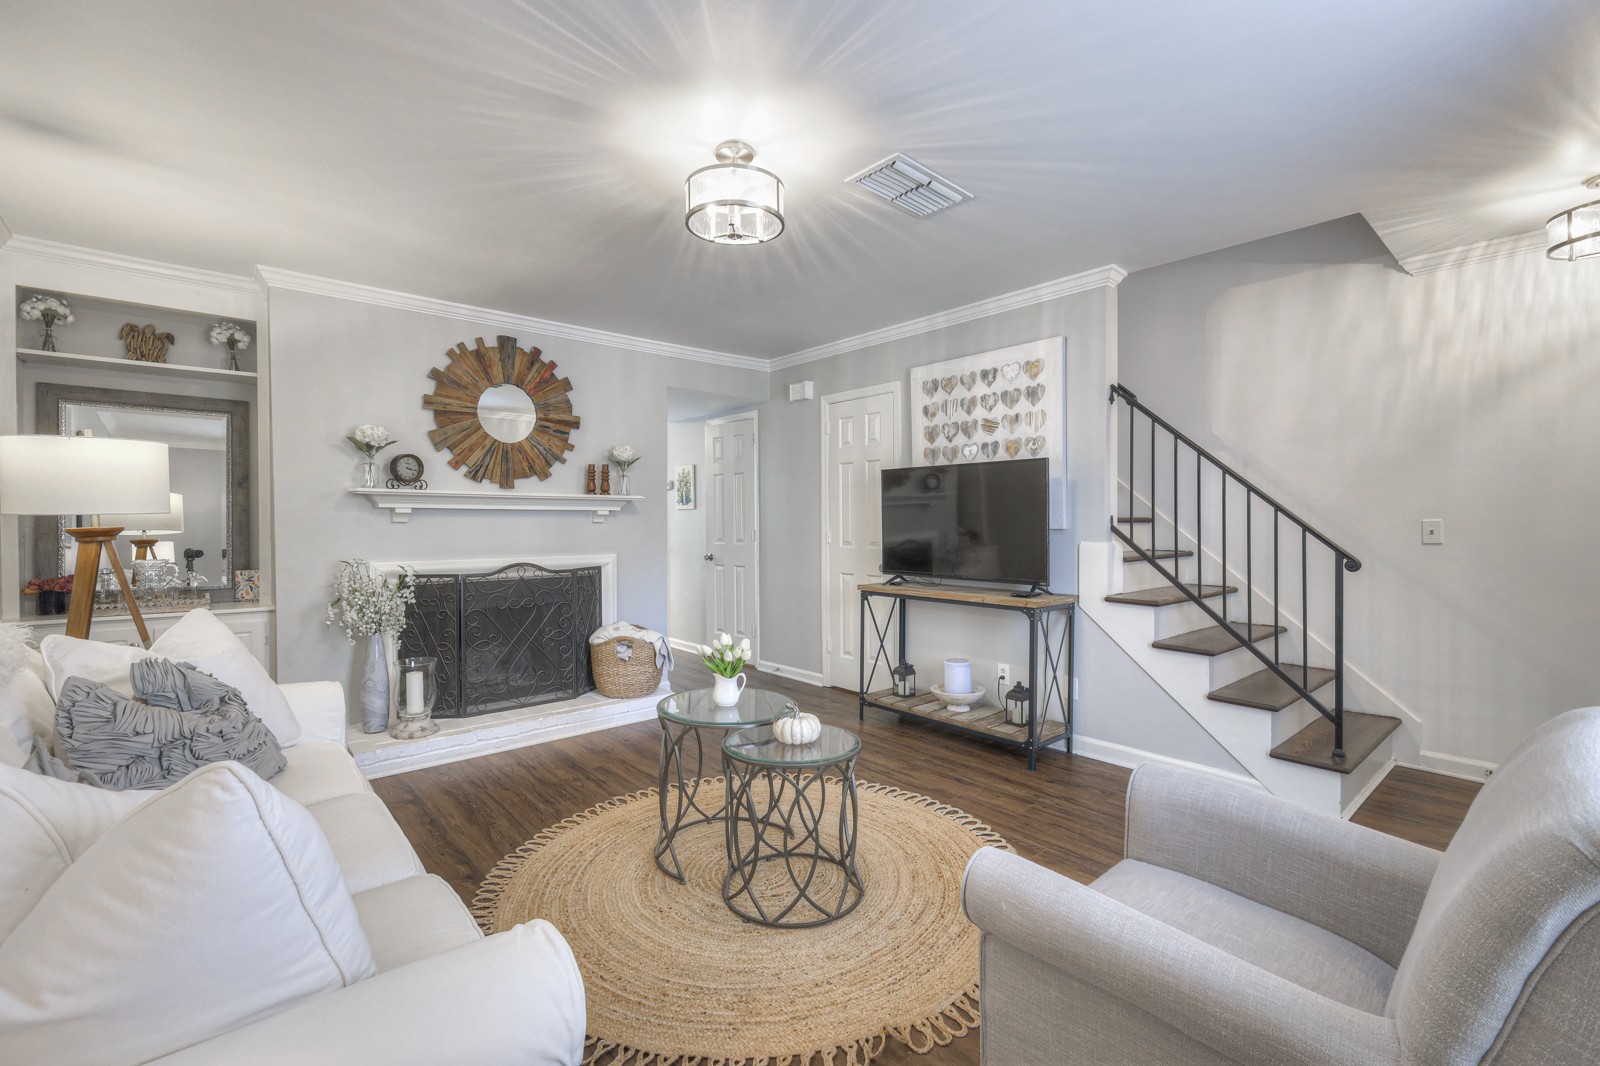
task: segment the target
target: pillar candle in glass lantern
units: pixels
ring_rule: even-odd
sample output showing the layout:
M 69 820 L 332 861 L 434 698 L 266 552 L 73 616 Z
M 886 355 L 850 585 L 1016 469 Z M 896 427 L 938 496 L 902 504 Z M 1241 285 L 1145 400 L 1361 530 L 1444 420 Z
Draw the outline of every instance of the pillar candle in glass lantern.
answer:
M 901 661 L 892 671 L 894 694 L 901 698 L 908 698 L 916 695 L 916 671 L 907 661 Z
M 1017 726 L 1028 726 L 1031 701 L 1031 690 L 1019 682 L 1012 687 L 1004 696 L 1005 719 L 1007 724 Z

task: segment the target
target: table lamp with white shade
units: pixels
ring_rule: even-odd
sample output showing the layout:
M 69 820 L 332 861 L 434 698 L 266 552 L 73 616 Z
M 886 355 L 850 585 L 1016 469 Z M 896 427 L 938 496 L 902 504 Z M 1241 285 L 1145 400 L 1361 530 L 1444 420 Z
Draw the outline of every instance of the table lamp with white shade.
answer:
M 169 492 L 170 504 L 168 512 L 156 514 L 102 514 L 99 521 L 102 526 L 123 526 L 121 536 L 129 541 L 137 549 L 134 562 L 154 558 L 152 549 L 162 537 L 175 536 L 184 532 L 183 495 Z
M 164 443 L 106 438 L 41 435 L 0 436 L 0 514 L 87 516 L 88 525 L 67 529 L 78 547 L 66 635 L 87 639 L 92 621 L 94 595 L 102 547 L 109 545 L 108 556 L 144 646 L 151 642 L 114 544 L 122 526 L 102 524 L 97 515 L 164 515 L 171 507 L 168 450 Z

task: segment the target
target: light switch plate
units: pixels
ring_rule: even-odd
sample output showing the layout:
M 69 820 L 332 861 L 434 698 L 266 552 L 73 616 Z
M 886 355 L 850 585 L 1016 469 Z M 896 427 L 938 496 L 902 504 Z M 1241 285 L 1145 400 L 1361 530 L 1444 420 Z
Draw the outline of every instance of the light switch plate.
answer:
M 1421 523 L 1421 542 L 1425 545 L 1443 545 L 1443 519 L 1424 519 Z

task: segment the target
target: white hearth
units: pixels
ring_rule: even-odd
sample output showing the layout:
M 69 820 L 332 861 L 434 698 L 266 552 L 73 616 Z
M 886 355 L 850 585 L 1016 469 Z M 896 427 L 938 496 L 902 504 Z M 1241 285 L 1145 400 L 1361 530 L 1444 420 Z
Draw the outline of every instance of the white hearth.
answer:
M 593 691 L 571 699 L 462 718 L 437 718 L 440 729 L 429 737 L 401 741 L 385 733 L 363 734 L 353 727 L 347 745 L 367 778 L 377 778 L 655 718 L 656 703 L 671 690 L 666 676 L 654 694 L 632 699 L 611 699 Z M 447 573 L 488 572 L 520 563 L 530 563 L 553 570 L 597 567 L 601 570 L 600 607 L 602 626 L 616 620 L 617 557 L 613 554 L 596 554 L 376 562 L 378 572 L 394 576 L 404 567 L 418 573 Z

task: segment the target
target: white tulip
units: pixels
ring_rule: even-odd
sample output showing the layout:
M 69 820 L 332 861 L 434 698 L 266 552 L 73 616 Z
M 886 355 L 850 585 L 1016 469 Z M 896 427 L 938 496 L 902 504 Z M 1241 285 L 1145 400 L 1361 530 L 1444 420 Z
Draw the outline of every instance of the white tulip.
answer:
M 748 657 L 751 651 L 751 643 L 749 639 L 745 638 L 740 642 L 739 649 L 742 656 Z
M 699 650 L 702 656 L 709 657 L 714 655 L 713 649 L 709 646 L 703 644 L 699 646 Z

